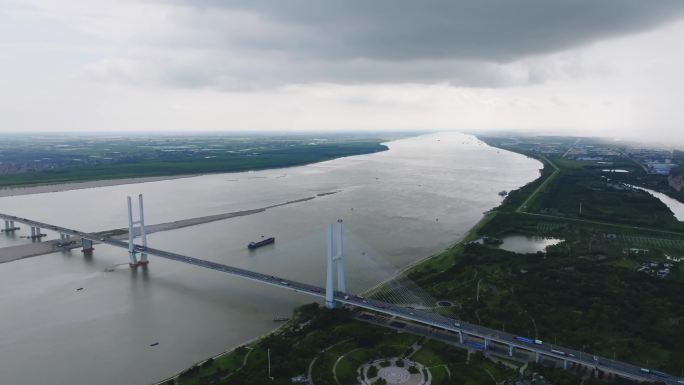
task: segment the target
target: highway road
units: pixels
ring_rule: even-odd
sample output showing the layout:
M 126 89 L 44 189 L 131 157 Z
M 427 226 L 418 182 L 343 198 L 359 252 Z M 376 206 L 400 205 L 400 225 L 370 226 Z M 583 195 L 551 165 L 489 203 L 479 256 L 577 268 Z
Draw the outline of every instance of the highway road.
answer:
M 466 338 L 470 336 L 479 338 L 488 342 L 512 347 L 517 350 L 521 349 L 556 359 L 587 366 L 614 373 L 622 377 L 639 381 L 662 381 L 669 385 L 684 385 L 684 379 L 660 372 L 648 371 L 630 364 L 601 357 L 545 342 L 539 343 L 526 343 L 516 339 L 516 335 L 447 317 L 434 313 L 388 303 L 343 292 L 334 292 L 334 298 L 336 302 L 412 321 L 459 334 Z M 320 287 L 299 282 L 285 278 L 260 273 L 154 248 L 136 245 L 136 250 L 158 257 L 218 271 L 265 284 L 325 299 L 325 289 Z M 9 220 L 92 240 L 98 243 L 119 247 L 128 250 L 127 242 L 32 220 L 0 213 L 0 219 Z

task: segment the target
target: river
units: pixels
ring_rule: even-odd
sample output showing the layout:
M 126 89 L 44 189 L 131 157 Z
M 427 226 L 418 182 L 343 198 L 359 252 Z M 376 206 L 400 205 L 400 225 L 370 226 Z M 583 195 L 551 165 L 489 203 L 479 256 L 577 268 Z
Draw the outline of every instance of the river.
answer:
M 663 193 L 648 189 L 643 187 L 628 185 L 631 187 L 639 189 L 647 192 L 658 199 L 663 203 L 670 209 L 674 216 L 678 221 L 684 221 L 684 203 L 681 202 Z
M 471 136 L 455 133 L 440 133 L 392 141 L 385 152 L 337 159 L 300 167 L 251 172 L 210 175 L 154 182 L 0 198 L 0 211 L 86 231 L 126 227 L 125 195 L 145 194 L 147 224 L 262 207 L 312 196 L 313 200 L 270 209 L 266 212 L 149 235 L 149 245 L 252 270 L 320 285 L 324 282 L 325 224 L 344 219 L 348 290 L 358 292 L 394 275 L 402 267 L 440 251 L 461 238 L 486 212 L 500 203 L 499 191 L 517 188 L 539 176 L 540 163 L 524 156 L 487 146 Z M 78 250 L 0 264 L 0 384 L 68 383 L 73 385 L 144 384 L 163 379 L 197 361 L 243 343 L 274 328 L 273 316 L 289 315 L 294 306 L 313 301 L 310 297 L 264 286 L 208 270 L 151 257 L 149 269 L 129 270 L 125 251 L 98 244 L 91 258 L 84 258 Z M 276 236 L 276 244 L 250 252 L 244 246 L 262 235 Z M 29 240 L 1 235 L 0 246 L 19 244 Z

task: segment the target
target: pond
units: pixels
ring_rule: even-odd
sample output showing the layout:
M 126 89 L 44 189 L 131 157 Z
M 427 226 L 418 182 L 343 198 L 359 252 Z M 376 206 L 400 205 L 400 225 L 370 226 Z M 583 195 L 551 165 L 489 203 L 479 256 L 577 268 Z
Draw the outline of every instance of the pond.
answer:
M 541 251 L 545 251 L 548 246 L 552 246 L 563 242 L 563 239 L 549 238 L 535 236 L 513 235 L 508 235 L 501 239 L 503 243 L 499 246 L 501 249 L 521 254 L 534 253 Z

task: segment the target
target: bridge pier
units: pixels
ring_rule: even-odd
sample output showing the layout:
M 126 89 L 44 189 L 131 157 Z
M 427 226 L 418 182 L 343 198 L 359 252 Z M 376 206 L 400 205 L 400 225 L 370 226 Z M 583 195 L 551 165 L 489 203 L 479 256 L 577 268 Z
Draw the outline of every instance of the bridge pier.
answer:
M 90 254 L 92 253 L 94 249 L 92 240 L 87 238 L 81 238 L 82 247 L 81 252 L 85 254 Z
M 535 352 L 535 362 L 538 363 L 541 361 L 541 356 L 539 352 Z
M 489 341 L 485 336 L 484 341 L 484 350 L 488 350 L 489 346 Z
M 31 234 L 28 238 L 32 239 L 39 239 L 47 235 L 48 234 L 42 234 L 40 228 L 36 226 L 30 226 L 30 230 Z
M 15 230 L 19 230 L 19 227 L 15 227 L 14 222 L 13 220 L 5 220 L 4 222 L 5 225 L 3 230 L 2 228 L 2 232 L 11 233 L 9 232 L 14 232 Z
M 59 242 L 58 246 L 62 247 L 70 245 L 72 243 L 70 234 L 60 233 L 60 244 Z
M 509 345 L 509 350 L 508 355 L 511 357 L 513 357 L 514 351 L 514 347 L 513 345 Z
M 563 369 L 566 370 L 568 369 L 568 362 L 567 360 L 563 360 Z
M 459 343 L 462 344 L 464 343 L 464 338 L 463 333 L 462 331 L 458 331 Z

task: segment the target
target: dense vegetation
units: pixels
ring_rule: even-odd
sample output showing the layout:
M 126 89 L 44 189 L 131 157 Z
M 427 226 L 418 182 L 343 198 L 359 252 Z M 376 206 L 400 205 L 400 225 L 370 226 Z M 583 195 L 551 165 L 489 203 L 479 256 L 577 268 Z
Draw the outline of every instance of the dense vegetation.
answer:
M 564 252 L 555 252 L 521 255 L 472 243 L 452 255 L 455 264 L 445 270 L 439 271 L 428 266 L 408 274 L 410 278 L 437 298 L 451 301 L 457 305 L 450 309 L 453 314 L 465 320 L 522 335 L 535 337 L 608 357 L 629 361 L 678 373 L 683 369 L 684 355 L 684 273 L 678 268 L 672 279 L 663 280 L 615 265 L 616 258 L 598 258 L 569 256 Z
M 409 273 L 408 277 L 439 300 L 448 300 L 455 304 L 448 312 L 465 320 L 527 336 L 536 337 L 597 354 L 679 374 L 684 370 L 684 277 L 684 267 L 674 261 L 667 278 L 660 278 L 636 270 L 648 261 L 664 262 L 668 256 L 684 257 L 684 228 L 664 204 L 649 194 L 620 185 L 615 173 L 604 173 L 596 162 L 566 160 L 558 156 L 539 156 L 546 163 L 541 178 L 519 190 L 512 192 L 502 205 L 485 219 L 465 242 L 418 266 Z M 559 238 L 565 241 L 536 254 L 518 254 L 501 250 L 495 246 L 469 242 L 480 236 L 500 238 L 510 234 Z M 635 164 L 626 161 L 614 165 L 646 178 Z M 536 190 L 538 192 L 522 211 L 518 209 Z

